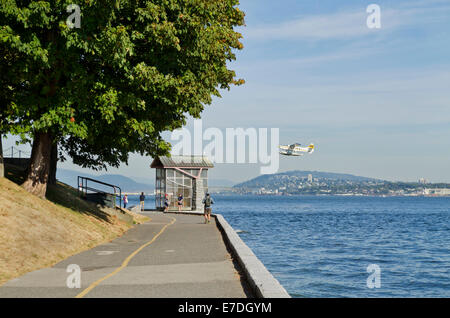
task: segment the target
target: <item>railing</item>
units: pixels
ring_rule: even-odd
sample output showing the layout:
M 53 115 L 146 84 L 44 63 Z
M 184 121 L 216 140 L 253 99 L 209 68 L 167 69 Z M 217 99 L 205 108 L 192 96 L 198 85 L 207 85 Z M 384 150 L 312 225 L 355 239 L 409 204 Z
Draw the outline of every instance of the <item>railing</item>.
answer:
M 3 151 L 3 156 L 6 158 L 17 158 L 21 159 L 23 154 L 30 156 L 31 154 L 30 152 L 19 149 L 16 147 L 12 146 L 4 150 Z M 18 155 L 18 157 L 14 157 L 17 153 Z M 9 156 L 9 157 L 6 156 L 10 155 Z
M 119 207 L 122 207 L 122 201 L 121 188 L 115 185 L 110 184 L 103 182 L 90 178 L 78 176 L 78 196 L 79 194 L 79 197 L 81 192 L 81 196 L 88 197 L 89 192 L 98 194 L 105 195 L 105 198 L 108 195 L 114 196 L 114 206 L 116 206 L 116 198 L 119 197 Z M 113 189 L 113 193 L 105 192 L 105 191 L 94 188 L 88 185 L 88 182 L 104 185 L 103 186 L 111 187 Z

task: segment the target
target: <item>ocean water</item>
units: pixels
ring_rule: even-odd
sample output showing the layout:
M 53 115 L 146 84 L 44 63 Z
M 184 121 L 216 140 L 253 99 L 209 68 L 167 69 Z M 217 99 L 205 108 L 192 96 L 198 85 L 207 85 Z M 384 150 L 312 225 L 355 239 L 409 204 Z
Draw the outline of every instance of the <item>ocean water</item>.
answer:
M 329 196 L 229 196 L 214 195 L 213 212 L 222 214 L 250 248 L 293 297 L 450 297 L 450 197 L 351 197 Z M 375 274 L 366 270 L 372 263 L 380 268 L 380 288 L 368 288 L 367 279 Z M 147 206 L 155 206 L 150 198 Z

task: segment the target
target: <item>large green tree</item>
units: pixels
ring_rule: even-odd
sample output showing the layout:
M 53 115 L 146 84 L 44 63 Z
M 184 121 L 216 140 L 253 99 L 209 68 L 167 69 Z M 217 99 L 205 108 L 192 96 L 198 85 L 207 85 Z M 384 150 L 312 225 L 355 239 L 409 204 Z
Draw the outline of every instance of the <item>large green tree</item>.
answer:
M 9 132 L 14 125 L 13 121 L 14 117 L 9 106 L 12 101 L 12 91 L 10 87 L 8 87 L 8 82 L 9 80 L 0 69 L 0 86 L 1 90 L 0 95 L 0 156 L 0 177 L 4 177 L 4 172 L 3 149 L 2 138 L 5 133 Z M 9 67 L 15 62 L 13 58 L 4 48 L 0 46 L 0 64 Z
M 213 95 L 220 96 L 219 89 L 229 89 L 231 85 L 243 83 L 227 66 L 227 62 L 235 59 L 234 50 L 243 48 L 239 40 L 242 36 L 234 29 L 244 24 L 244 13 L 238 9 L 239 0 L 128 0 L 38 1 L 0 0 L 0 49 L 8 57 L 1 60 L 2 91 L 7 92 L 10 101 L 0 112 L 6 111 L 15 124 L 10 132 L 33 137 L 31 161 L 27 179 L 23 185 L 28 191 L 44 197 L 52 164 L 55 166 L 58 151 L 66 153 L 79 165 L 94 168 L 104 168 L 108 165 L 116 166 L 128 160 L 129 153 L 136 152 L 152 156 L 168 153 L 169 146 L 161 137 L 161 132 L 181 127 L 188 116 L 199 117 L 205 105 L 210 104 Z M 81 13 L 80 28 L 65 22 L 72 12 L 67 12 L 67 6 L 77 4 Z

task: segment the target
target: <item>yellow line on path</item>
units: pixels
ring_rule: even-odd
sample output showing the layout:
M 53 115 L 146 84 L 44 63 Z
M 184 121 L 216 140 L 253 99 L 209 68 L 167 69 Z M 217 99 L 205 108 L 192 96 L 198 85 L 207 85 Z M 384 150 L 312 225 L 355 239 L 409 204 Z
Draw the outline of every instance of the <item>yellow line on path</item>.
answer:
M 119 272 L 127 266 L 131 259 L 135 256 L 144 248 L 151 244 L 165 231 L 167 227 L 175 223 L 176 219 L 172 217 L 169 217 L 173 220 L 171 222 L 167 224 L 161 229 L 159 233 L 154 236 L 151 241 L 148 242 L 141 246 L 126 258 L 120 267 L 119 267 L 111 273 L 96 281 L 76 296 L 74 297 L 77 298 L 82 298 L 98 285 L 105 280 L 113 276 Z

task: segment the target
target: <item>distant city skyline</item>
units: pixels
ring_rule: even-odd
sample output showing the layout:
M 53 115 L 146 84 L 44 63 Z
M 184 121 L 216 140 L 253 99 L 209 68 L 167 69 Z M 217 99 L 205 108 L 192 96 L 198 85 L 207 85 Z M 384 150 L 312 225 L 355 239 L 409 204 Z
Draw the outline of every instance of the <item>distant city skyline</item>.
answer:
M 450 92 L 448 88 L 450 83 L 450 2 L 441 0 L 393 1 L 304 1 L 286 0 L 279 2 L 264 0 L 241 0 L 240 8 L 246 13 L 246 27 L 238 29 L 243 35 L 244 50 L 237 53 L 237 61 L 229 64 L 236 71 L 237 77 L 246 79 L 246 84 L 222 92 L 222 98 L 214 98 L 211 106 L 206 106 L 202 116 L 204 128 L 215 127 L 224 130 L 228 128 L 279 128 L 281 145 L 297 142 L 304 144 L 314 143 L 316 147 L 314 154 L 298 158 L 280 157 L 280 172 L 297 170 L 345 173 L 394 181 L 416 182 L 423 177 L 429 182 L 450 182 Z M 245 181 L 260 175 L 260 164 L 216 164 L 209 177 L 237 182 Z M 122 164 L 119 169 L 111 168 L 107 172 L 142 179 L 149 178 L 153 182 L 154 173 L 149 166 L 153 159 L 131 154 L 128 166 Z M 377 3 L 381 9 L 381 29 L 369 29 L 366 24 L 368 4 Z M 80 167 L 74 166 L 70 160 L 59 164 L 61 168 L 82 171 Z M 15 137 L 2 140 L 4 149 L 14 144 Z M 170 141 L 170 133 L 164 133 L 164 138 Z M 192 119 L 185 127 L 192 129 Z

